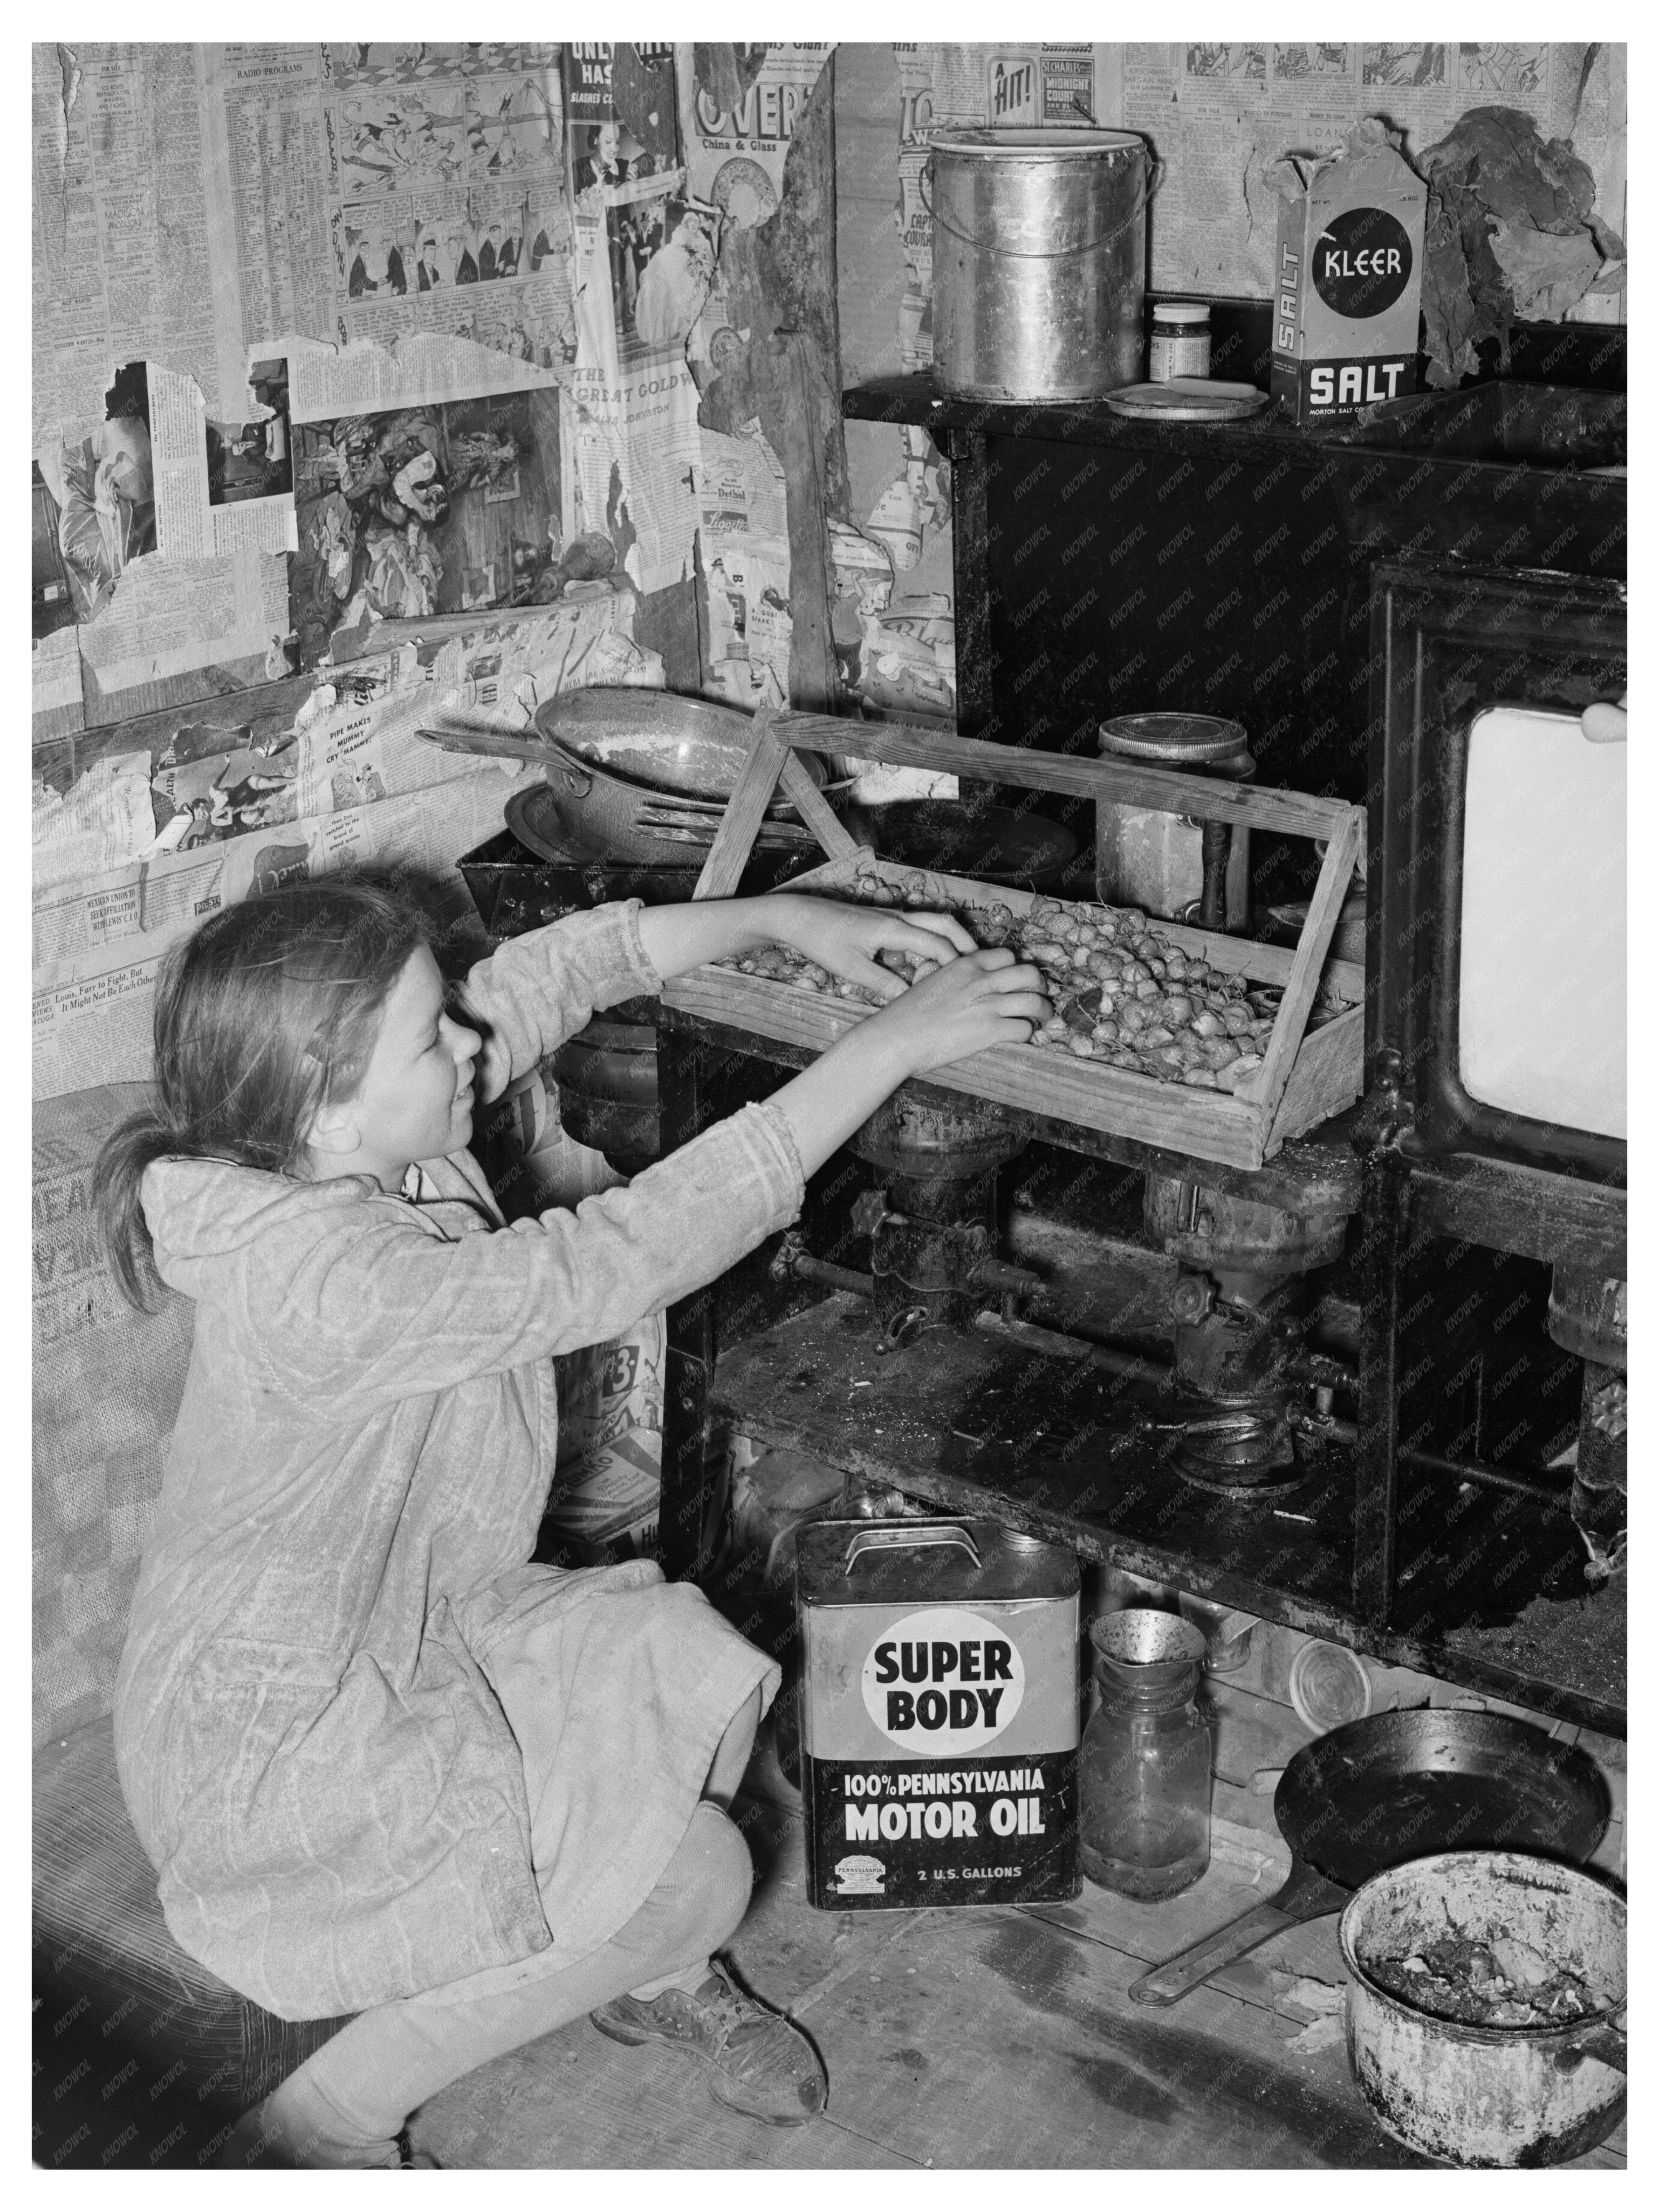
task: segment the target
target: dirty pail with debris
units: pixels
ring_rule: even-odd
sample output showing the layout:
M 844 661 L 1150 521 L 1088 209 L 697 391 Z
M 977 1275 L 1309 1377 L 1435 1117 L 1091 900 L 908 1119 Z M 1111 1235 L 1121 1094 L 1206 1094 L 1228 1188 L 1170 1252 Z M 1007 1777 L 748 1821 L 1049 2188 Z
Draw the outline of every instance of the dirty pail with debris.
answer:
M 932 142 L 926 200 L 932 216 L 934 380 L 941 391 L 989 401 L 1087 400 L 1140 380 L 1149 168 L 1146 143 L 1133 132 L 1079 129 L 945 130 Z
M 819 1521 L 799 1530 L 796 1587 L 805 1672 L 801 1764 L 810 1903 L 836 1911 L 1065 1899 L 1078 1895 L 1079 1566 L 1074 1554 L 986 1521 Z

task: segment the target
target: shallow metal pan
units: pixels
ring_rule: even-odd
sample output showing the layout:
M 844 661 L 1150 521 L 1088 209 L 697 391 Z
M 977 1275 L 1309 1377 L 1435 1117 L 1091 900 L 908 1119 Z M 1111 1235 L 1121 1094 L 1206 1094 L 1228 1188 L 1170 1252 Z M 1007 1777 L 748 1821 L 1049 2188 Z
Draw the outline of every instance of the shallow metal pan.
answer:
M 1374 1875 L 1414 1859 L 1449 1850 L 1510 1849 L 1578 1864 L 1588 1859 L 1605 1831 L 1611 1808 L 1606 1784 L 1589 1756 L 1526 1723 L 1492 1713 L 1431 1709 L 1370 1716 L 1341 1726 L 1297 1753 L 1281 1776 L 1273 1801 L 1274 1819 L 1292 1856 L 1289 1877 L 1278 1893 L 1237 1920 L 1165 1961 L 1133 1984 L 1128 1994 L 1140 2003 L 1170 2004 L 1282 1929 L 1343 1908 L 1353 1891 Z

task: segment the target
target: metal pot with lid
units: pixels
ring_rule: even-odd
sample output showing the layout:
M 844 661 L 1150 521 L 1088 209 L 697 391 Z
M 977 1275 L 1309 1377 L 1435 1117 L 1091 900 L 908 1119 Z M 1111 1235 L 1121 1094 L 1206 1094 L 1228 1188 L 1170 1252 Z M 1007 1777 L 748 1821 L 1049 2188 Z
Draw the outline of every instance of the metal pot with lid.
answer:
M 1242 935 L 1249 922 L 1250 849 L 1248 827 L 1222 823 L 1200 824 L 1194 818 L 1102 799 L 1097 803 L 1096 874 L 1097 895 L 1106 904 L 1136 907 L 1152 915 Z M 1242 724 L 1204 714 L 1160 711 L 1113 717 L 1100 725 L 1099 746 L 1102 754 L 1242 782 L 1253 779 L 1256 767 Z

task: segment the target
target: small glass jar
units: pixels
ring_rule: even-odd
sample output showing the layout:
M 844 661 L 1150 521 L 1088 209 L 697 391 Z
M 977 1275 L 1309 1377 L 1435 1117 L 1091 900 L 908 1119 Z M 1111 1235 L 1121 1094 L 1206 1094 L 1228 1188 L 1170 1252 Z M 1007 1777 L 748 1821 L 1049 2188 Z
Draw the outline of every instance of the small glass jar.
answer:
M 1148 358 L 1148 377 L 1152 382 L 1164 382 L 1175 377 L 1209 378 L 1211 365 L 1210 307 L 1203 302 L 1160 301 L 1153 304 Z
M 1083 1872 L 1093 1882 L 1133 1898 L 1154 1900 L 1177 1894 L 1199 1880 L 1209 1864 L 1212 1746 L 1209 1725 L 1197 1702 L 1206 1645 L 1201 1632 L 1176 1614 L 1133 1607 L 1097 1619 L 1090 1632 L 1102 1702 L 1085 1732 L 1080 1759 L 1080 1857 Z

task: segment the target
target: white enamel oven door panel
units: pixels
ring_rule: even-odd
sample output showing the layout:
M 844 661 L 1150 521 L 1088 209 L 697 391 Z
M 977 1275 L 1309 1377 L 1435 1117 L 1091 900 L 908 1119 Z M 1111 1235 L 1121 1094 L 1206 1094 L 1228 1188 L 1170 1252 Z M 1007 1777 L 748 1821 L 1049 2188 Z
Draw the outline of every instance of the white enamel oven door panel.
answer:
M 1503 1111 L 1620 1139 L 1626 1138 L 1626 745 L 1587 742 L 1575 714 L 1500 705 L 1478 713 L 1470 726 L 1466 787 L 1459 988 L 1459 1069 L 1464 1089 L 1478 1101 Z

